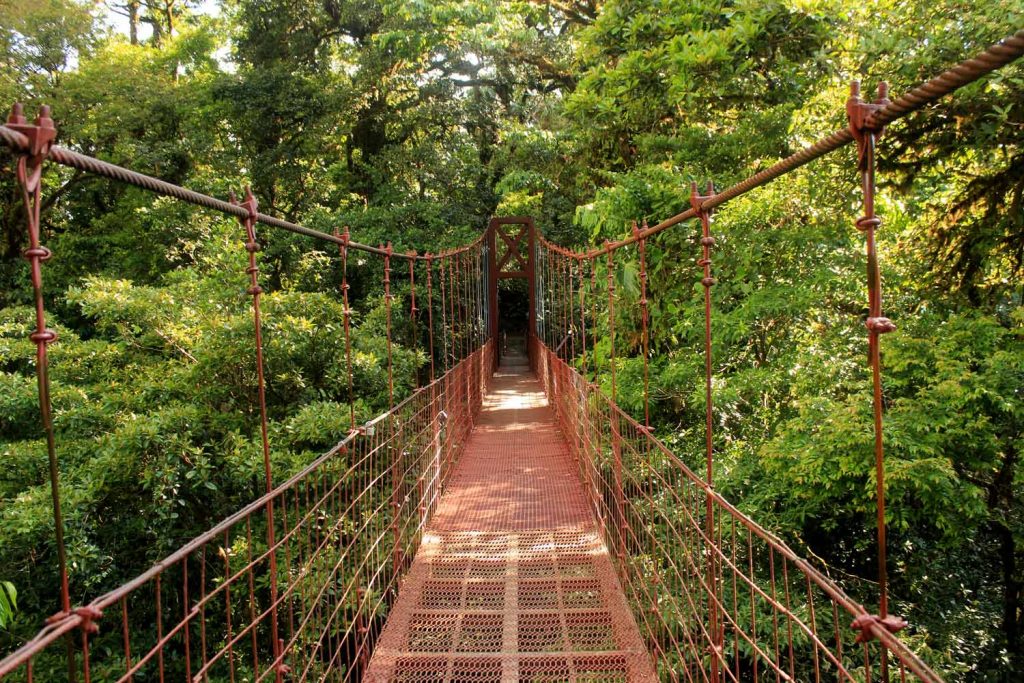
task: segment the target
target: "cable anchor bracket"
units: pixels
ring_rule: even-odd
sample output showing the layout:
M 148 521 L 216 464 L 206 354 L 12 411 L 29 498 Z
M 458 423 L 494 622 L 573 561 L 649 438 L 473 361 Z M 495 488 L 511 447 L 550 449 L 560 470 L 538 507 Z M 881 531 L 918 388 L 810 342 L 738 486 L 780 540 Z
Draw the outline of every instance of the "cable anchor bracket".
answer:
M 867 162 L 866 155 L 869 135 L 873 135 L 874 140 L 881 138 L 885 131 L 885 126 L 873 124 L 873 114 L 891 104 L 888 95 L 888 83 L 884 81 L 880 82 L 877 87 L 877 99 L 873 102 L 867 102 L 861 98 L 861 85 L 859 80 L 853 80 L 850 86 L 850 95 L 846 103 L 846 107 L 849 129 L 857 144 L 858 152 L 858 168 L 863 171 Z

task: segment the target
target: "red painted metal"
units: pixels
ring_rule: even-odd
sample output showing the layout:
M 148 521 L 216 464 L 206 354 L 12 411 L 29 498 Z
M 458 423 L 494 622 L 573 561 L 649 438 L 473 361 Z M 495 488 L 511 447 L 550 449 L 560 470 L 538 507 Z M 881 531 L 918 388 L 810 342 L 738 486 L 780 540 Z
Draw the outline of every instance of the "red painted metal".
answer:
M 537 320 L 536 306 L 535 257 L 537 234 L 533 218 L 524 216 L 495 217 L 490 220 L 484 236 L 487 246 L 489 280 L 488 284 L 489 290 L 488 295 L 490 316 L 489 327 L 491 336 L 499 335 L 499 313 L 498 280 L 515 278 L 526 279 L 528 287 L 528 329 L 531 333 L 536 330 Z M 506 270 L 505 265 L 514 260 L 518 270 Z M 513 235 L 508 231 L 507 226 L 520 226 Z M 525 258 L 519 250 L 525 240 L 526 253 Z M 499 240 L 505 250 L 499 254 Z M 500 359 L 500 352 L 495 360 L 495 369 Z
M 261 309 L 260 302 L 262 291 L 259 281 L 259 271 L 256 260 L 256 254 L 261 248 L 255 234 L 257 202 L 248 186 L 241 204 L 247 211 L 246 217 L 240 219 L 246 234 L 245 248 L 248 254 L 248 273 L 250 277 L 250 285 L 247 291 L 252 297 L 252 305 L 254 328 L 254 345 L 257 374 L 257 390 L 260 418 L 260 430 L 266 494 L 274 490 L 268 431 L 269 427 L 267 409 Z M 270 592 L 270 637 L 273 655 L 272 666 L 276 682 L 280 683 L 284 674 L 288 672 L 279 632 L 278 615 L 278 574 L 273 501 L 268 501 L 265 512 L 267 520 L 266 529 L 267 545 L 271 550 L 268 555 L 268 565 Z M 159 613 L 159 599 L 161 592 L 158 585 L 156 591 L 158 611 L 156 620 L 158 642 L 163 640 L 161 632 L 162 619 Z M 253 603 L 253 575 L 249 573 L 250 607 Z M 163 650 L 158 651 L 161 679 L 164 671 Z M 256 649 L 254 628 L 252 632 L 254 654 Z M 251 538 L 247 544 L 250 553 L 252 547 Z
M 581 356 L 582 375 L 586 378 L 588 365 L 587 348 L 586 320 L 585 281 L 584 275 L 585 265 L 590 262 L 586 260 L 579 260 L 577 269 L 578 277 L 579 309 L 579 313 L 581 344 Z
M 609 372 L 611 380 L 610 395 L 613 402 L 617 400 L 617 383 L 615 320 L 615 300 L 614 265 L 612 251 L 607 251 L 606 269 L 608 300 L 607 315 L 608 319 L 610 347 L 609 362 Z
M 348 399 L 350 418 L 350 431 L 356 429 L 355 406 L 354 399 L 351 333 L 350 334 L 352 312 L 349 299 L 349 291 L 350 287 L 347 280 L 348 274 L 348 255 L 349 231 L 347 225 L 343 234 L 335 236 L 341 237 L 342 241 L 339 251 L 342 262 L 341 268 L 342 272 L 341 288 L 342 294 L 343 318 L 343 328 L 345 340 L 345 349 L 347 372 Z
M 445 416 L 441 409 L 470 375 L 486 384 L 494 346 L 489 341 L 447 373 L 360 428 L 295 475 L 121 587 L 50 622 L 37 637 L 0 662 L 0 679 L 20 680 L 59 678 L 33 665 L 68 633 L 81 630 L 83 656 L 77 670 L 87 676 L 100 670 L 104 681 L 155 680 L 191 680 L 266 681 L 282 675 L 281 657 L 287 654 L 290 680 L 359 680 L 392 604 L 385 596 L 396 594 L 401 576 L 393 571 L 390 548 L 395 517 L 399 524 L 401 551 L 411 558 L 419 544 L 424 526 L 432 518 L 479 411 L 479 403 Z M 270 563 L 275 554 L 289 557 L 288 572 L 281 572 L 277 597 L 269 593 Z M 287 635 L 277 651 L 270 638 L 273 614 L 285 615 Z M 120 628 L 97 630 L 96 618 L 115 607 L 120 611 Z M 398 510 L 389 513 L 387 483 L 393 481 L 400 485 Z M 272 545 L 257 544 L 257 530 L 275 528 Z M 435 438 L 444 433 L 446 462 Z M 177 615 L 162 606 L 178 605 Z
M 0 663 L 0 676 L 16 672 L 33 681 L 38 654 L 57 641 L 68 642 L 67 677 L 144 678 L 240 679 L 356 677 L 364 670 L 400 578 L 469 435 L 496 352 L 497 279 L 523 276 L 529 283 L 530 360 L 555 407 L 596 518 L 662 674 L 672 680 L 758 679 L 759 672 L 780 679 L 867 676 L 877 667 L 886 678 L 887 650 L 900 667 L 926 681 L 938 680 L 894 635 L 905 623 L 888 613 L 879 336 L 895 328 L 883 315 L 875 233 L 880 223 L 874 211 L 874 153 L 882 127 L 1024 55 L 1024 30 L 1020 32 L 894 100 L 863 103 L 854 89 L 849 106 L 850 126 L 713 196 L 702 197 L 687 211 L 600 248 L 578 253 L 544 241 L 527 217 L 494 219 L 479 240 L 433 257 L 372 247 L 259 213 L 250 192 L 243 204 L 223 201 L 52 144 L 56 132 L 45 108 L 32 126 L 16 106 L 0 138 L 17 156 L 17 178 L 27 210 L 31 274 L 36 310 L 35 342 L 41 416 L 46 434 L 61 580 L 61 610 L 37 637 Z M 880 594 L 879 615 L 870 614 L 713 491 L 711 466 L 705 482 L 686 469 L 648 430 L 646 277 L 641 296 L 645 374 L 645 425 L 641 425 L 617 408 L 612 252 L 637 242 L 644 271 L 646 239 L 692 217 L 703 219 L 707 334 L 711 328 L 708 211 L 781 175 L 856 140 L 865 212 L 856 224 L 867 235 L 869 360 L 873 374 Z M 57 336 L 46 327 L 41 267 L 51 254 L 40 242 L 41 165 L 45 159 L 238 217 L 247 230 L 266 494 L 133 581 L 84 606 L 72 609 L 64 552 L 56 451 L 49 398 L 47 347 Z M 354 421 L 346 252 L 351 248 L 385 258 L 390 412 L 359 429 L 284 485 L 273 487 L 268 438 L 255 230 L 257 223 L 331 242 L 341 247 L 351 425 Z M 431 262 L 439 259 L 445 372 L 434 379 L 434 317 L 430 310 L 431 383 L 396 405 L 391 350 L 390 259 L 427 262 L 428 308 L 432 309 Z M 611 400 L 568 365 L 575 360 L 573 297 L 573 260 L 579 276 L 582 367 L 588 371 L 583 263 L 590 260 L 591 323 L 598 321 L 594 257 L 608 254 Z M 481 283 L 472 266 L 487 242 L 489 340 L 481 345 L 476 325 L 484 301 L 473 292 Z M 98 628 L 104 609 L 117 605 L 122 619 L 120 633 Z M 545 275 L 545 320 L 538 326 L 536 278 Z M 849 644 L 839 616 L 853 617 L 855 641 Z M 710 381 L 711 342 L 706 334 L 706 381 Z M 544 663 L 527 672 L 552 680 Z M 536 269 L 536 245 L 544 247 L 544 268 Z M 395 538 L 392 552 L 382 551 L 385 534 Z M 77 658 L 71 636 L 81 636 L 81 658 Z M 289 572 L 279 572 L 275 564 L 282 553 Z M 517 234 L 497 229 L 519 223 Z M 506 249 L 498 262 L 497 237 Z M 713 452 L 708 422 L 708 461 Z M 703 497 L 704 511 L 692 504 Z M 740 609 L 749 601 L 749 618 Z
M 646 238 L 640 238 L 637 243 L 638 247 L 640 294 L 639 304 L 641 311 L 641 352 L 643 364 L 643 384 L 644 424 L 645 428 L 650 429 L 649 380 L 649 309 L 647 295 L 646 242 Z M 634 233 L 638 233 L 639 229 L 635 221 L 633 227 Z M 644 218 L 643 229 L 647 229 L 647 222 Z
M 450 487 L 441 499 L 369 665 L 365 681 L 467 681 L 516 683 L 526 680 L 563 681 L 652 681 L 655 677 L 636 624 L 623 597 L 610 556 L 600 539 L 587 494 L 539 384 L 522 365 L 498 373 L 459 464 L 452 471 Z
M 410 340 L 409 347 L 415 354 L 418 350 L 419 344 L 417 326 L 417 321 L 418 309 L 416 303 L 415 267 L 416 263 L 414 258 L 408 258 L 410 290 L 410 309 L 409 313 L 410 329 Z M 419 372 L 414 373 L 414 387 L 419 388 Z M 413 256 L 416 252 L 408 252 L 406 256 Z
M 623 537 L 626 553 L 613 555 L 621 583 L 649 652 L 655 657 L 659 679 L 670 681 L 713 681 L 715 676 L 734 683 L 751 680 L 864 681 L 878 677 L 887 651 L 898 664 L 901 680 L 937 681 L 941 680 L 882 623 L 786 545 L 724 499 L 639 422 L 626 413 L 534 336 L 531 340 L 539 366 L 538 371 L 576 464 L 607 547 L 615 549 Z M 709 555 L 720 570 L 715 581 L 705 572 Z M 708 533 L 706 503 L 710 497 L 715 531 Z M 623 488 L 624 515 L 618 513 L 620 481 Z M 856 621 L 856 632 L 848 629 L 846 619 Z M 718 614 L 719 628 L 713 627 L 712 613 Z M 622 444 L 617 455 L 611 444 Z
M 446 372 L 451 366 L 451 355 L 450 351 L 451 339 L 449 332 L 449 321 L 447 299 L 446 275 L 445 268 L 447 259 L 439 257 L 439 271 L 438 278 L 440 290 L 441 325 L 442 333 L 442 366 Z
M 586 259 L 590 264 L 590 291 L 595 295 L 591 297 L 591 320 L 596 328 L 599 319 L 598 316 L 596 268 L 597 261 L 596 257 L 589 257 Z M 597 354 L 595 350 L 593 365 L 593 382 L 596 383 L 599 375 L 599 366 Z
M 386 321 L 386 346 L 387 368 L 389 410 L 393 409 L 394 405 L 393 347 L 392 340 L 392 303 L 393 297 L 390 290 L 391 258 L 393 251 L 390 241 L 384 249 L 385 253 L 383 261 L 383 280 Z
M 882 314 L 881 283 L 876 242 L 876 231 L 882 222 L 875 212 L 875 144 L 885 131 L 882 125 L 871 123 L 873 115 L 890 105 L 887 83 L 878 85 L 878 99 L 873 103 L 867 103 L 860 99 L 860 84 L 855 80 L 851 86 L 850 97 L 846 104 L 850 128 L 858 147 L 858 167 L 863 195 L 864 215 L 857 219 L 856 228 L 865 234 L 868 290 L 868 316 L 866 322 L 868 333 L 869 361 L 872 370 L 877 542 L 879 597 L 879 612 L 878 616 L 860 617 L 853 626 L 862 629 L 861 638 L 871 638 L 871 631 L 863 627 L 871 620 L 895 633 L 908 625 L 904 620 L 888 614 L 888 585 L 885 508 L 885 477 L 883 431 L 883 414 L 884 410 L 881 379 L 880 336 L 895 330 L 895 325 Z M 882 680 L 888 679 L 883 659 Z
M 703 203 L 714 194 L 713 186 L 709 183 L 706 196 L 699 195 L 695 181 L 691 186 L 691 203 L 700 220 L 702 232 L 702 257 L 697 263 L 703 268 L 704 306 L 705 388 L 705 422 L 706 478 L 707 486 L 705 522 L 707 536 L 714 539 L 716 530 L 714 505 L 710 493 L 713 489 L 713 423 L 712 370 L 711 289 L 716 280 L 711 276 L 710 248 L 716 242 L 710 234 L 711 212 L 702 208 Z M 711 647 L 717 652 L 722 652 L 724 637 L 718 606 L 720 602 L 720 585 L 717 559 L 714 554 L 707 554 L 707 581 L 710 591 L 708 600 L 710 623 L 709 627 L 713 636 Z M 712 657 L 711 680 L 720 680 L 721 673 L 718 668 L 718 657 Z
M 60 611 L 52 619 L 56 620 L 71 613 L 71 604 L 58 466 L 50 393 L 48 345 L 58 340 L 56 332 L 46 327 L 46 315 L 43 291 L 42 264 L 51 258 L 52 252 L 41 244 L 41 229 L 40 220 L 43 164 L 47 157 L 57 132 L 47 106 L 41 107 L 34 123 L 27 123 L 21 104 L 15 104 L 8 119 L 7 127 L 25 137 L 28 142 L 17 159 L 15 176 L 22 195 L 29 246 L 23 255 L 29 261 L 36 326 L 29 338 L 36 346 L 37 395 L 41 421 L 45 437 L 58 566 Z M 75 680 L 73 642 L 70 633 L 67 640 L 68 680 Z M 88 616 L 87 626 L 100 614 Z M 84 624 L 83 633 L 88 630 Z
M 954 66 L 870 114 L 864 122 L 869 127 L 887 125 L 925 107 L 960 88 L 984 77 L 1024 55 L 1024 29 L 1020 29 L 1012 35 Z M 848 127 L 836 131 L 769 167 L 719 192 L 701 204 L 703 209 L 711 210 L 795 170 L 856 140 Z M 662 221 L 634 235 L 586 251 L 576 252 L 542 240 L 543 244 L 575 258 L 598 256 L 606 251 L 619 249 L 697 217 L 697 212 L 691 208 Z
M 449 340 L 449 348 L 451 356 L 449 368 L 456 364 L 460 354 L 458 346 L 459 342 L 457 332 L 459 326 L 457 321 L 456 312 L 456 282 L 454 257 L 447 257 L 441 264 L 447 263 L 447 291 L 448 295 L 447 299 L 448 305 L 447 313 L 450 326 L 446 331 L 446 336 Z
M 433 257 L 428 251 L 426 259 L 427 294 L 428 308 L 429 357 L 430 369 L 430 382 L 433 383 L 435 376 L 435 356 L 434 333 L 433 304 Z
M 29 141 L 25 152 L 18 157 L 16 164 L 16 179 L 21 191 L 26 215 L 29 246 L 23 255 L 29 261 L 36 319 L 36 329 L 30 336 L 37 349 L 37 372 L 39 404 L 43 427 L 46 435 L 56 539 L 59 557 L 61 590 L 61 609 L 66 613 L 70 608 L 62 519 L 48 376 L 48 345 L 57 339 L 56 332 L 47 328 L 43 291 L 42 264 L 52 258 L 52 252 L 41 244 L 40 214 L 43 164 L 56 133 L 48 107 L 42 107 L 33 125 L 27 122 L 20 104 L 15 104 L 9 117 L 7 126 L 25 136 Z

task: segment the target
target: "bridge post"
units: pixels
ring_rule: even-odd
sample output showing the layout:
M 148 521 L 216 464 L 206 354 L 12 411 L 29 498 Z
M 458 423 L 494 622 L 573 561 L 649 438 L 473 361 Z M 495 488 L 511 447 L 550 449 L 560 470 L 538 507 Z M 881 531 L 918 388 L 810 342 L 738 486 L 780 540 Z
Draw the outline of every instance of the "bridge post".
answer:
M 883 432 L 883 418 L 884 408 L 881 375 L 880 345 L 881 335 L 894 331 L 896 325 L 882 313 L 881 284 L 876 241 L 876 230 L 882 224 L 875 212 L 875 155 L 877 139 L 884 133 L 884 125 L 871 123 L 873 114 L 890 104 L 887 83 L 881 82 L 878 86 L 878 98 L 873 102 L 865 102 L 860 98 L 860 81 L 852 81 L 846 107 L 850 130 L 857 144 L 858 152 L 858 164 L 863 200 L 863 215 L 856 220 L 856 228 L 864 234 L 867 266 L 868 314 L 865 324 L 868 331 L 868 358 L 872 376 L 874 445 L 876 492 L 877 555 L 879 592 L 879 614 L 858 616 L 852 626 L 862 629 L 856 640 L 861 643 L 876 637 L 870 629 L 876 622 L 891 633 L 896 633 L 908 625 L 906 621 L 888 614 L 888 601 L 885 481 Z M 888 682 L 888 649 L 881 641 L 880 676 L 883 682 Z
M 446 256 L 444 252 L 438 254 L 440 298 L 442 325 L 442 344 L 445 361 L 443 367 L 445 371 L 440 378 L 441 386 L 441 397 L 442 405 L 438 415 L 439 428 L 441 429 L 442 481 L 446 482 L 450 474 L 451 453 L 451 440 L 450 417 L 453 410 L 451 403 L 451 377 L 446 371 L 450 369 L 449 362 L 448 349 L 451 335 L 448 329 L 448 315 L 446 287 Z
M 29 337 L 36 347 L 36 366 L 38 402 L 41 420 L 45 435 L 60 587 L 60 614 L 70 614 L 71 608 L 59 480 L 59 467 L 57 459 L 50 393 L 48 346 L 58 338 L 56 332 L 46 327 L 45 304 L 43 296 L 42 264 L 52 258 L 52 252 L 41 244 L 40 214 L 42 206 L 41 194 L 43 166 L 57 133 L 48 105 L 42 106 L 34 123 L 28 123 L 20 103 L 15 103 L 5 126 L 29 138 L 29 148 L 16 159 L 16 180 L 21 190 L 30 247 L 22 254 L 29 262 L 35 308 L 36 328 Z M 73 637 L 69 632 L 66 646 L 68 681 L 77 681 Z
M 528 311 L 527 334 L 536 326 L 536 298 L 537 294 L 536 290 L 535 269 L 536 243 L 536 230 L 534 222 L 532 218 L 527 218 L 528 241 L 527 252 L 526 277 L 528 285 Z M 527 344 L 527 354 L 529 352 Z
M 416 282 L 415 275 L 416 251 L 409 251 L 405 254 L 408 258 L 410 289 L 410 347 L 414 354 L 418 355 L 419 344 L 418 340 L 417 315 L 419 311 L 416 300 Z M 420 374 L 418 369 L 413 372 L 414 388 L 417 389 L 420 387 Z
M 388 242 L 384 249 L 385 253 L 383 263 L 383 279 L 386 325 L 386 345 L 389 410 L 387 424 L 387 448 L 391 453 L 392 483 L 391 505 L 392 509 L 392 529 L 393 539 L 392 566 L 396 587 L 398 576 L 404 563 L 401 541 L 402 530 L 400 520 L 402 505 L 402 494 L 404 475 L 402 469 L 404 452 L 403 435 L 403 425 L 399 419 L 397 431 L 395 427 L 394 401 L 393 351 L 392 332 L 392 301 L 394 297 L 391 293 L 391 259 L 393 252 L 392 244 Z
M 367 642 L 369 631 L 363 611 L 363 604 L 366 599 L 366 591 L 360 584 L 358 571 L 354 579 L 356 602 L 356 612 L 354 621 L 354 625 L 356 637 L 356 650 L 354 658 L 360 672 L 360 676 L 365 673 L 368 661 L 367 651 L 368 647 Z
M 431 407 L 429 414 L 431 418 L 432 429 L 431 444 L 430 470 L 428 490 L 426 494 L 429 500 L 426 514 L 430 515 L 430 510 L 440 496 L 442 484 L 441 463 L 442 458 L 441 429 L 440 415 L 443 412 L 439 404 L 439 395 L 436 383 L 432 383 L 430 389 L 431 394 L 430 403 Z
M 608 296 L 608 314 L 610 347 L 611 401 L 612 405 L 610 418 L 611 442 L 613 457 L 613 494 L 615 498 L 616 512 L 615 528 L 616 534 L 616 550 L 620 579 L 626 585 L 626 543 L 625 532 L 626 524 L 621 427 L 616 409 L 617 402 L 615 341 L 615 294 L 613 253 L 606 241 L 606 269 Z
M 435 379 L 435 359 L 434 336 L 433 303 L 433 255 L 429 252 L 425 253 L 426 267 L 427 316 L 428 337 L 429 343 L 429 380 L 432 384 Z
M 352 311 L 350 306 L 348 293 L 350 288 L 347 277 L 348 267 L 348 244 L 350 240 L 349 230 L 347 226 L 342 234 L 336 228 L 333 233 L 342 241 L 339 245 L 339 255 L 341 259 L 341 284 L 343 315 L 343 328 L 345 340 L 345 349 L 347 372 L 348 402 L 350 422 L 349 427 L 350 432 L 356 430 L 356 425 L 354 401 L 353 370 L 351 336 L 351 317 Z
M 473 327 L 471 321 L 471 295 L 470 260 L 468 252 L 459 255 L 460 266 L 459 271 L 462 281 L 460 287 L 461 314 L 460 315 L 463 343 L 460 363 L 465 360 L 462 371 L 462 400 L 464 417 L 463 421 L 462 442 L 472 428 L 472 367 L 469 361 L 473 346 Z
M 247 215 L 239 219 L 245 230 L 246 236 L 245 248 L 248 253 L 248 267 L 246 271 L 250 277 L 250 285 L 246 292 L 252 296 L 255 357 L 257 369 L 257 389 L 260 417 L 261 443 L 265 478 L 265 491 L 268 495 L 273 489 L 272 468 L 269 441 L 269 423 L 266 399 L 266 388 L 262 328 L 261 301 L 262 288 L 259 284 L 259 270 L 255 255 L 262 249 L 255 235 L 255 226 L 258 214 L 256 198 L 247 186 L 243 202 L 239 204 L 232 194 L 232 202 L 247 210 Z M 275 682 L 280 683 L 289 669 L 284 662 L 283 641 L 279 637 L 278 610 L 278 580 L 274 500 L 268 499 L 266 506 L 267 523 L 266 538 L 268 549 L 268 564 L 270 591 L 270 633 L 274 660 Z
M 603 493 L 598 482 L 600 472 L 597 468 L 603 448 L 603 430 L 600 423 L 601 417 L 598 406 L 602 403 L 589 400 L 591 394 L 599 394 L 598 375 L 598 357 L 595 349 L 592 360 L 593 376 L 588 380 L 586 362 L 584 358 L 584 383 L 588 398 L 587 405 L 588 445 L 590 449 L 589 462 L 591 463 L 589 472 L 596 513 L 598 519 L 601 537 L 607 539 L 607 507 L 603 502 Z M 591 294 L 590 316 L 592 323 L 596 328 L 598 319 L 597 257 L 593 256 L 588 259 L 590 264 L 589 279 L 589 290 Z M 594 336 L 596 348 L 596 331 Z
M 498 285 L 498 269 L 496 265 L 496 236 L 497 224 L 493 217 L 489 222 L 485 238 L 488 265 L 487 269 L 488 305 L 488 319 L 487 323 L 489 332 L 492 338 L 496 339 L 500 336 L 497 299 Z M 499 353 L 494 353 L 493 366 L 497 369 Z
M 708 182 L 707 195 L 700 195 L 694 181 L 691 185 L 691 206 L 697 214 L 701 225 L 702 258 L 697 262 L 703 269 L 702 285 L 704 289 L 705 402 L 706 498 L 705 528 L 707 551 L 706 581 L 708 588 L 709 628 L 712 637 L 711 650 L 711 681 L 718 681 L 723 678 L 720 663 L 724 648 L 724 626 L 719 604 L 720 596 L 716 535 L 715 512 L 713 493 L 713 448 L 712 341 L 711 320 L 712 312 L 711 287 L 717 282 L 711 273 L 711 247 L 716 243 L 710 232 L 711 210 L 703 208 L 703 202 L 714 195 L 713 183 Z

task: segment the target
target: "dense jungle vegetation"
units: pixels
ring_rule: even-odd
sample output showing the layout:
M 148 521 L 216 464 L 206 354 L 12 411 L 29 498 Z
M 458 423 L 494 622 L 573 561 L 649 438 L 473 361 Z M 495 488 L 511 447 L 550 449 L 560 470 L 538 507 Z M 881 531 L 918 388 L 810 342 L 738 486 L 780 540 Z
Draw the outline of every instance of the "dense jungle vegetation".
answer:
M 728 186 L 842 125 L 850 78 L 903 91 L 1024 25 L 1022 0 L 321 0 L 220 0 L 0 0 L 0 103 L 52 104 L 62 145 L 221 197 L 249 182 L 263 211 L 327 231 L 346 226 L 364 243 L 435 250 L 477 236 L 492 214 L 530 214 L 555 242 L 575 246 L 624 235 L 633 219 L 656 221 L 687 208 L 690 180 Z M 880 146 L 880 244 L 887 314 L 899 327 L 884 340 L 890 553 L 895 610 L 913 625 L 907 636 L 932 665 L 955 681 L 1019 681 L 1024 674 L 1024 218 L 1024 65 L 1017 63 L 890 128 Z M 43 269 L 49 315 L 61 338 L 52 348 L 53 393 L 73 596 L 85 599 L 118 585 L 260 492 L 261 480 L 243 235 L 238 222 L 51 164 L 44 175 L 43 241 L 56 255 Z M 870 595 L 874 572 L 874 500 L 863 240 L 853 223 L 860 210 L 854 151 L 848 148 L 727 205 L 716 217 L 715 380 L 719 489 L 854 592 Z M 0 641 L 4 652 L 29 637 L 56 608 L 56 565 L 44 443 L 38 417 L 24 215 L 10 162 L 0 164 Z M 296 235 L 262 230 L 272 454 L 279 472 L 294 471 L 348 430 L 337 256 Z M 662 234 L 648 245 L 652 314 L 652 423 L 680 456 L 699 463 L 703 446 L 702 295 L 697 227 L 689 223 Z M 379 263 L 352 264 L 358 413 L 366 419 L 387 405 Z M 623 334 L 618 352 L 620 400 L 633 413 L 641 412 L 639 338 Z M 397 357 L 402 392 L 426 356 L 406 348 Z M 635 263 L 618 271 L 623 297 L 637 298 Z M 634 322 L 636 306 L 620 306 L 624 329 Z

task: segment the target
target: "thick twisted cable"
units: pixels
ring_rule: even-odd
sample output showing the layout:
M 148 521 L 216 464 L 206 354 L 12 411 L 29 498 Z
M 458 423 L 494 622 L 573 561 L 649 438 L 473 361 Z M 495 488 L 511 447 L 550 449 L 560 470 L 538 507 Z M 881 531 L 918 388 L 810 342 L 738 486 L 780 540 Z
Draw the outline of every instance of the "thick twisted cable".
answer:
M 141 173 L 55 145 L 50 149 L 49 158 L 56 163 L 128 184 L 239 218 L 248 217 L 246 210 L 229 202 Z M 329 234 L 275 217 L 260 213 L 255 217 L 258 223 L 369 253 L 383 256 L 386 252 L 381 248 L 350 241 L 346 243 L 339 238 Z M 0 141 L 15 152 L 25 151 L 30 143 L 26 136 L 6 126 L 0 126 Z M 482 237 L 449 253 L 461 253 L 470 249 L 482 241 Z M 424 255 L 394 253 L 395 257 L 417 260 L 426 260 Z
M 869 116 L 866 123 L 870 126 L 886 125 L 1024 56 L 1024 28 L 1011 36 L 991 46 L 977 56 L 964 61 L 898 98 Z M 242 218 L 245 211 L 225 201 L 54 145 L 48 156 L 57 163 L 114 179 L 188 202 Z M 711 209 L 854 141 L 849 129 L 842 129 L 717 194 L 700 205 L 703 210 Z M 623 247 L 696 217 L 697 212 L 691 208 L 626 239 L 608 244 L 585 255 L 594 255 Z M 256 222 L 341 245 L 340 240 L 328 234 L 260 213 Z M 5 126 L 0 126 L 0 141 L 15 151 L 27 150 L 29 142 L 26 136 Z M 350 241 L 349 247 L 366 252 L 383 255 L 382 249 Z M 480 239 L 460 248 L 456 252 L 467 251 L 478 243 Z M 394 254 L 402 258 L 426 259 L 421 255 L 409 256 Z
M 873 113 L 866 121 L 868 128 L 887 125 L 1024 56 L 1024 28 L 1011 36 L 991 46 L 977 56 L 966 60 L 906 93 Z M 852 142 L 854 138 L 849 129 L 841 129 L 769 167 L 722 191 L 701 203 L 701 210 L 710 210 L 771 181 Z M 691 208 L 622 240 L 608 243 L 588 252 L 582 256 L 594 256 L 629 245 L 639 240 L 661 232 L 698 215 L 695 209 Z
M 955 90 L 976 80 L 1016 60 L 1024 54 L 1024 28 L 1011 36 L 993 45 L 975 57 L 964 61 L 898 98 L 885 107 L 868 116 L 866 124 L 869 128 L 883 126 L 896 120 L 907 114 L 935 101 Z

